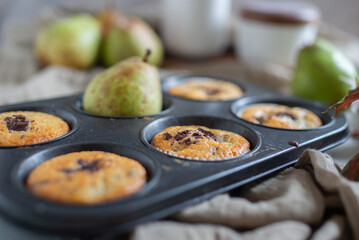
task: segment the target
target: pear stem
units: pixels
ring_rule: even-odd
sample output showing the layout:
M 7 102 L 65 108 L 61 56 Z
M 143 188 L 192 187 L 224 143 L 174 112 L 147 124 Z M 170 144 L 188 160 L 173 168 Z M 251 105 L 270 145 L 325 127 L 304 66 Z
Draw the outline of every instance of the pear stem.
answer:
M 143 61 L 147 63 L 150 55 L 151 54 L 151 50 L 149 49 L 147 49 L 146 52 L 145 57 L 144 55 Z

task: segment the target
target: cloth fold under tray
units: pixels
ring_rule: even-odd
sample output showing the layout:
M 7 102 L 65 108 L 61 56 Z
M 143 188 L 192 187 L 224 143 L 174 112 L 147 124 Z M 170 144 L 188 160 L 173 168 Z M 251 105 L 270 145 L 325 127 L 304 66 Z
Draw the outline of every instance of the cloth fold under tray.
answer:
M 136 228 L 132 236 L 132 240 L 189 239 L 193 240 L 228 239 L 274 239 L 278 240 L 283 239 L 359 239 L 359 183 L 350 181 L 340 175 L 331 157 L 328 155 L 315 150 L 306 150 L 294 167 L 286 169 L 276 176 L 246 190 L 238 196 L 231 197 L 227 194 L 222 194 L 200 204 L 186 208 L 173 216 L 173 221 L 159 221 L 145 224 Z M 326 197 L 339 199 L 340 204 L 327 204 Z

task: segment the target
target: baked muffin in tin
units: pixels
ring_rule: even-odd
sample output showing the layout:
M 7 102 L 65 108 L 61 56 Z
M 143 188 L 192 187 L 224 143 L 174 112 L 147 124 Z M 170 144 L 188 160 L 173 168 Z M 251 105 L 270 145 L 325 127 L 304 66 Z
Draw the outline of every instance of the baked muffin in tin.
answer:
M 244 108 L 238 115 L 242 119 L 258 124 L 277 128 L 292 129 L 307 129 L 316 128 L 322 126 L 322 122 L 320 118 L 312 112 L 306 109 L 299 107 L 290 107 L 282 105 L 272 104 L 255 104 Z
M 79 204 L 84 205 L 97 204 L 118 199 L 128 196 L 137 192 L 145 185 L 147 176 L 145 168 L 140 163 L 135 160 L 112 153 L 100 151 L 84 151 L 80 152 L 75 152 L 55 157 L 37 166 L 28 176 L 25 183 L 28 190 L 33 194 L 39 197 L 50 201 L 67 204 Z
M 194 100 L 207 101 L 219 101 L 232 100 L 240 97 L 243 93 L 242 89 L 237 85 L 230 82 L 217 79 L 212 79 L 210 78 L 206 79 L 192 78 L 188 80 L 173 87 L 168 90 L 168 93 L 172 95 L 185 98 Z
M 34 144 L 44 142 L 55 139 L 62 136 L 66 134 L 70 131 L 70 127 L 65 121 L 58 117 L 53 115 L 41 112 L 25 111 L 13 111 L 11 112 L 6 112 L 0 113 L 0 146 L 14 146 Z
M 157 134 L 152 141 L 152 145 L 158 149 L 170 155 L 197 160 L 220 160 L 238 157 L 250 151 L 250 144 L 248 140 L 238 134 L 232 132 L 216 129 L 210 129 L 204 126 L 192 125 L 187 126 L 175 126 L 169 127 Z

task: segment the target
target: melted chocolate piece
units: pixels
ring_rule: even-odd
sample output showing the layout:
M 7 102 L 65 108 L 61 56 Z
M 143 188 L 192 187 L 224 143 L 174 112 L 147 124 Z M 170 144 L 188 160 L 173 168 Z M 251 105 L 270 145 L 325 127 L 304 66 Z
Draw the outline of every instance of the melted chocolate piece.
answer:
M 203 135 L 204 136 L 215 141 L 219 141 L 215 138 L 215 134 L 212 133 L 212 132 L 204 130 L 205 129 L 199 128 L 198 127 L 198 131 L 200 131 Z
M 98 164 L 103 160 L 101 159 L 95 161 L 87 162 L 81 159 L 78 159 L 77 162 L 79 166 L 78 168 L 74 169 L 67 169 L 65 168 L 61 169 L 61 171 L 67 174 L 70 174 L 79 171 L 95 172 L 101 169 L 101 168 Z
M 29 119 L 28 121 L 25 116 L 21 115 L 13 115 L 13 117 L 6 117 L 5 120 L 7 129 L 11 131 L 27 131 L 29 123 Z
M 164 136 L 166 140 L 169 140 L 173 138 L 173 136 L 169 133 L 167 132 L 162 135 Z
M 203 135 L 197 132 L 193 133 L 192 136 L 196 139 L 203 139 Z
M 299 147 L 299 143 L 295 141 L 292 140 L 288 142 L 290 145 L 297 147 Z
M 85 161 L 81 159 L 78 159 L 78 164 L 80 165 L 80 169 L 79 170 L 87 171 L 89 172 L 93 172 L 97 171 L 101 169 L 101 167 L 97 165 L 102 161 L 101 159 L 99 160 L 88 162 Z
M 189 130 L 185 130 L 185 131 L 178 132 L 174 138 L 176 141 L 179 141 L 187 136 L 190 131 Z
M 279 112 L 275 114 L 275 116 L 282 117 L 286 117 L 284 116 L 291 118 L 292 120 L 296 120 L 297 118 L 296 116 L 290 113 L 286 112 Z
M 220 91 L 221 93 L 221 90 L 216 88 L 210 88 L 212 89 L 207 89 L 205 90 L 206 94 L 210 96 L 218 94 Z
M 263 124 L 266 120 L 267 122 L 267 118 L 266 118 L 262 116 L 260 117 L 256 117 L 255 119 L 260 123 L 258 124 Z
M 188 138 L 184 141 L 182 142 L 184 143 L 189 146 L 189 145 L 198 143 L 198 141 L 193 141 L 189 138 Z
M 214 137 L 215 136 L 212 132 L 204 130 L 205 129 L 199 128 L 198 127 L 198 132 L 199 130 L 202 134 L 203 133 L 204 136 L 209 137 Z

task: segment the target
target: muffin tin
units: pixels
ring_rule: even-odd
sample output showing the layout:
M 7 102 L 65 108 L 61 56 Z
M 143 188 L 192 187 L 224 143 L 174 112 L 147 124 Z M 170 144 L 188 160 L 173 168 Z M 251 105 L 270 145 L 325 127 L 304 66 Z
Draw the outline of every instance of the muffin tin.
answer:
M 344 115 L 340 114 L 334 119 L 331 112 L 322 114 L 328 107 L 315 102 L 285 96 L 236 80 L 220 77 L 216 77 L 239 85 L 245 91 L 241 98 L 230 101 L 196 101 L 168 95 L 166 92 L 168 88 L 192 77 L 203 78 L 212 76 L 181 75 L 169 77 L 163 81 L 164 103 L 164 110 L 157 115 L 141 117 L 103 117 L 84 113 L 81 108 L 81 95 L 25 103 L 0 107 L 0 112 L 19 110 L 41 111 L 56 115 L 67 121 L 72 129 L 70 133 L 58 139 L 44 143 L 29 146 L 9 147 L 0 147 L 0 211 L 23 226 L 35 230 L 75 236 L 99 236 L 116 234 L 128 231 L 138 224 L 168 216 L 186 206 L 191 205 L 259 178 L 277 170 L 295 163 L 305 148 L 325 150 L 344 142 L 348 136 L 348 125 Z M 24 186 L 24 181 L 29 172 L 40 163 L 58 155 L 82 150 L 98 150 L 112 152 L 135 159 L 145 167 L 148 173 L 148 184 L 136 194 L 119 200 L 91 206 L 67 205 L 50 202 L 38 198 L 30 194 Z M 172 125 L 200 125 L 235 132 L 246 138 L 251 144 L 251 151 L 247 154 L 236 158 L 219 161 L 200 161 L 171 156 L 159 151 L 150 144 L 154 135 Z M 275 103 L 306 108 L 320 116 L 324 124 L 321 128 L 307 130 L 290 130 L 267 127 L 248 122 L 235 116 L 243 107 L 255 103 Z M 294 140 L 299 144 L 298 148 L 288 143 Z

